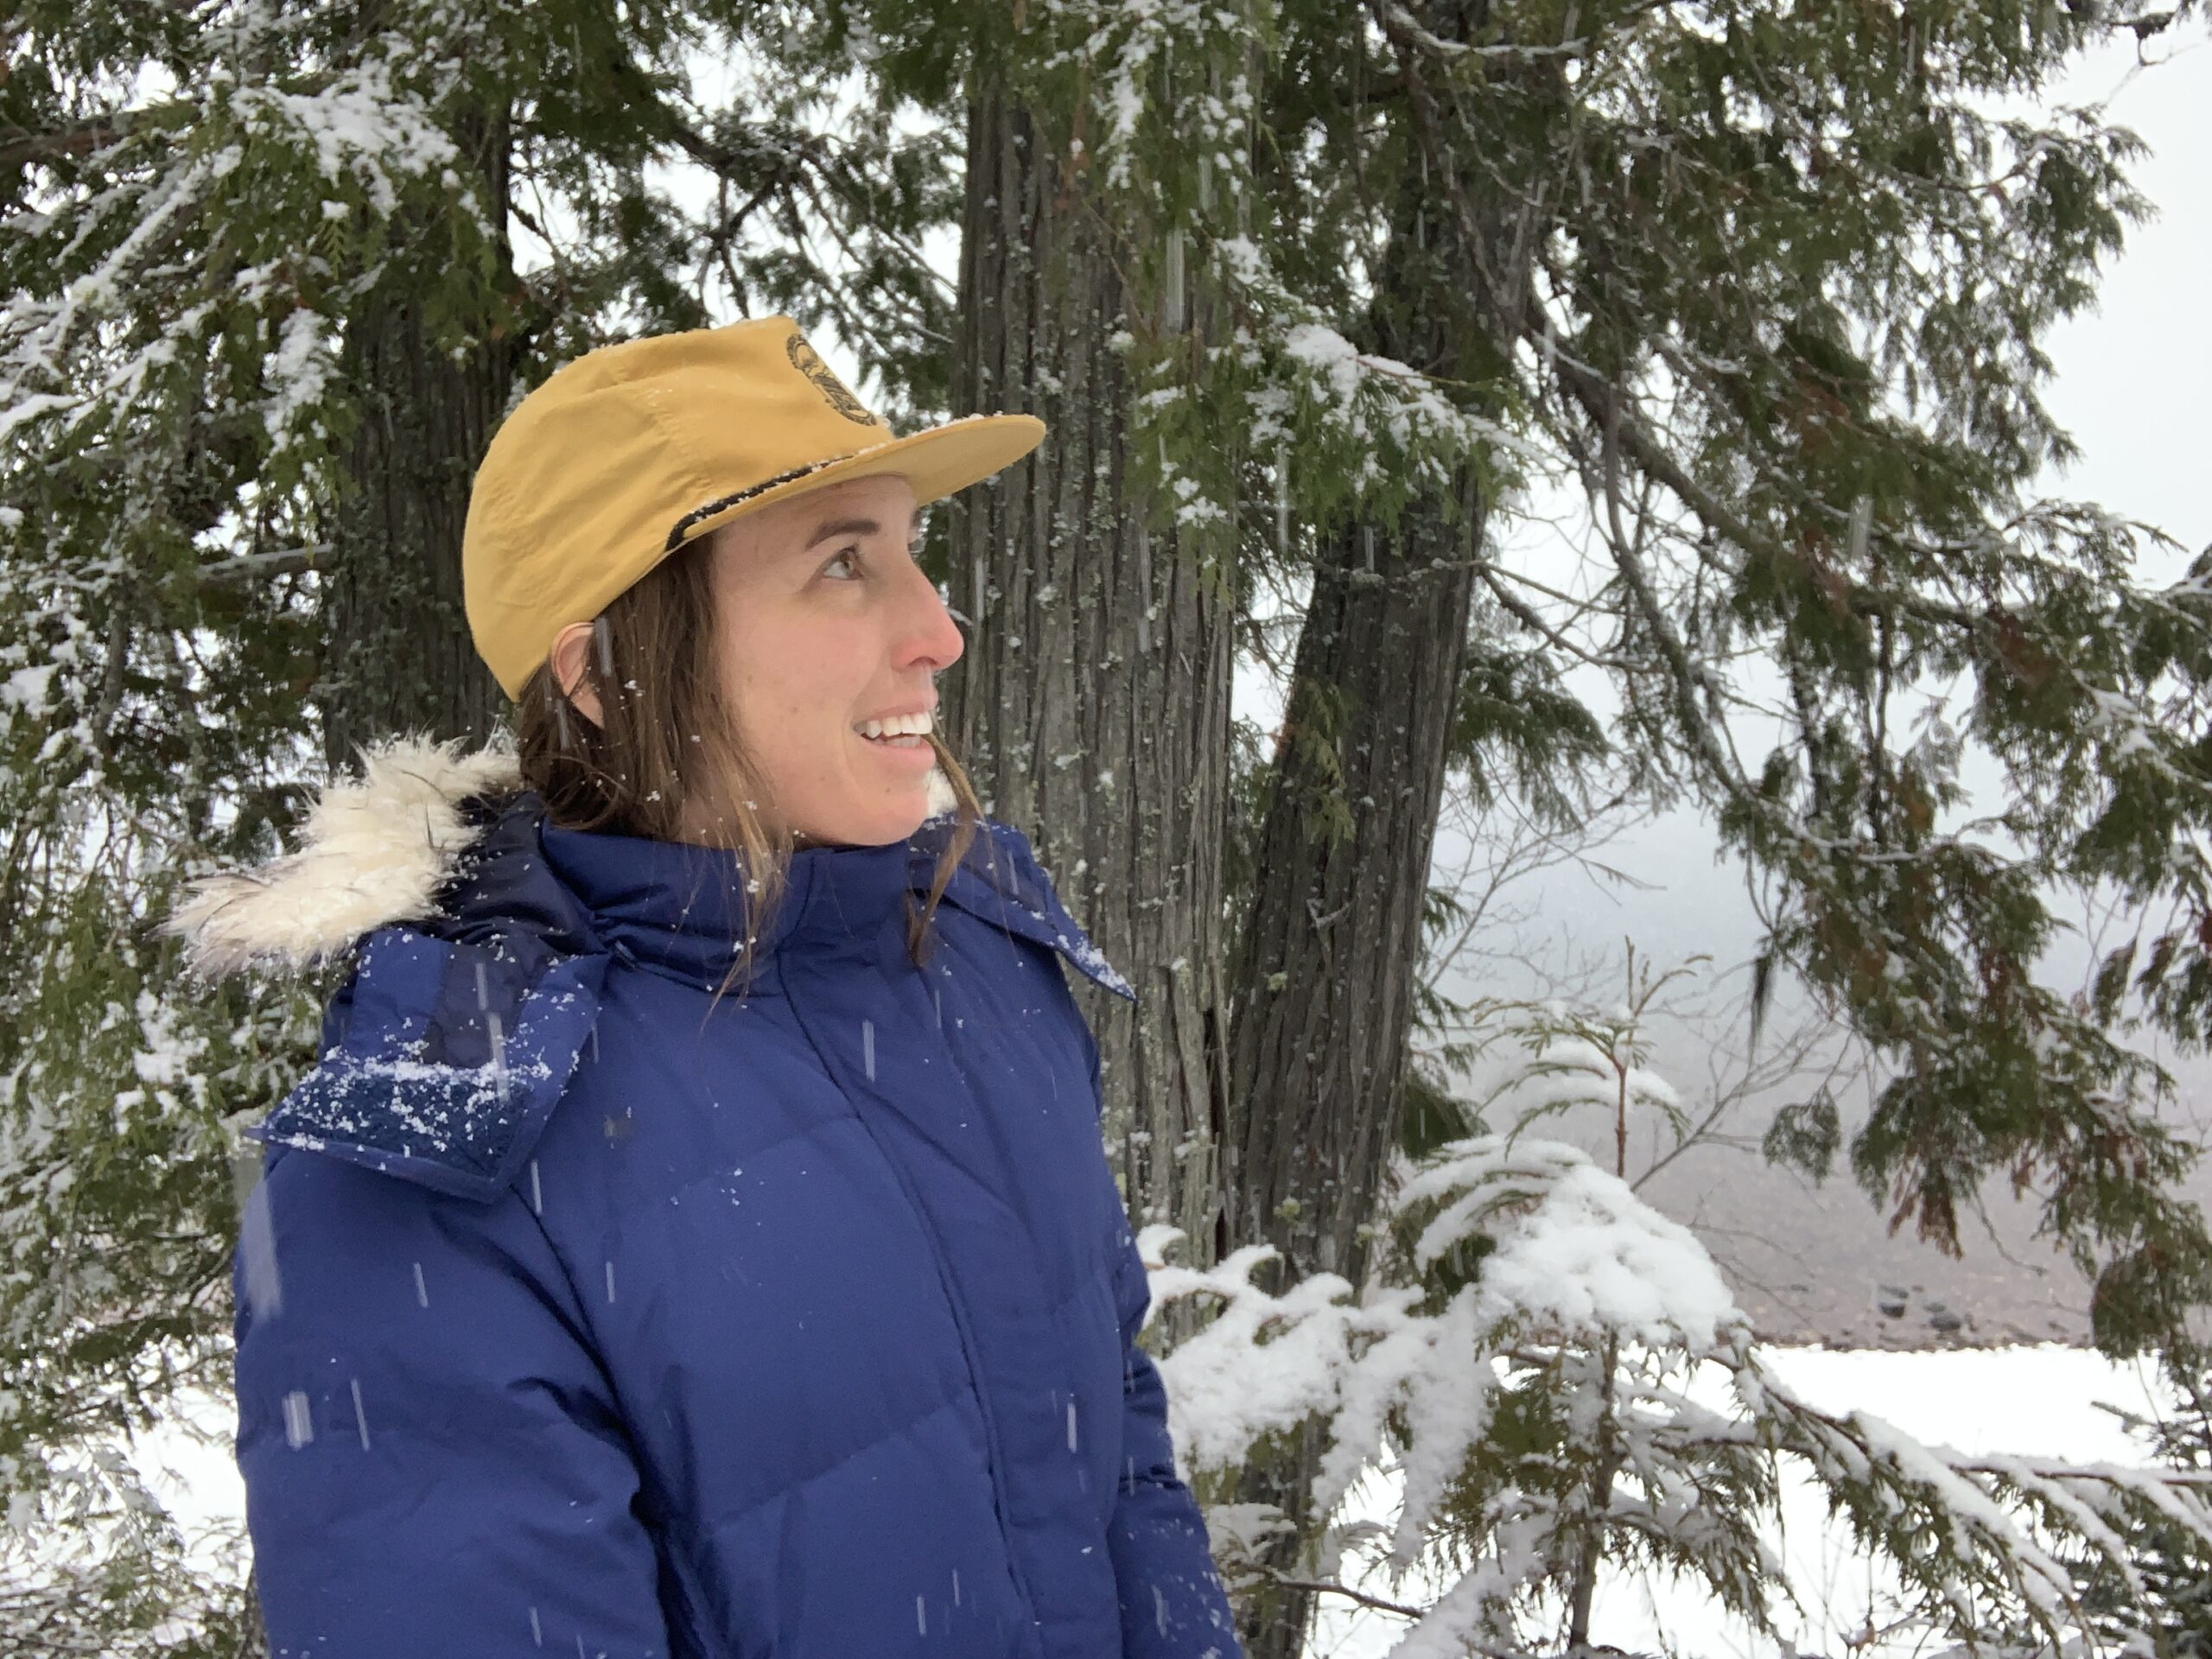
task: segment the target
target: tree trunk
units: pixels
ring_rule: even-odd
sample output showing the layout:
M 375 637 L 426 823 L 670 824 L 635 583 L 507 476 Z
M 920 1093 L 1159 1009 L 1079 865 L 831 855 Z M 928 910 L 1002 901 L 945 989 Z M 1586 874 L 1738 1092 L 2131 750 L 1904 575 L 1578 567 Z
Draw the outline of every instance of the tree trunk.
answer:
M 360 423 L 346 447 L 347 495 L 337 503 L 324 610 L 325 656 L 319 683 L 326 760 L 334 773 L 349 766 L 360 745 L 404 731 L 479 741 L 489 736 L 505 706 L 502 693 L 473 647 L 462 606 L 461 543 L 473 475 L 505 406 L 513 370 L 512 349 L 499 340 L 483 340 L 456 359 L 430 335 L 419 293 L 427 276 L 402 260 L 364 302 L 346 334 L 342 371 L 362 400 Z M 492 221 L 505 225 L 508 188 L 510 126 L 504 113 L 451 135 L 484 174 Z
M 1251 864 L 1262 875 L 1247 898 L 1231 959 L 1231 1137 L 1224 1165 L 1230 1247 L 1265 1241 L 1280 1250 L 1279 1287 L 1323 1271 L 1363 1284 L 1370 1259 L 1367 1236 L 1389 1151 L 1397 1139 L 1427 891 L 1487 503 L 1468 470 L 1448 499 L 1410 502 L 1394 532 L 1352 524 L 1322 541 Z M 1491 371 L 1485 327 L 1469 311 L 1465 276 L 1440 250 L 1445 219 L 1409 168 L 1361 345 L 1438 377 L 1478 381 Z M 1239 1497 L 1278 1507 L 1292 1523 L 1267 1552 L 1264 1564 L 1294 1578 L 1307 1577 L 1320 1516 L 1310 1512 L 1321 1438 L 1311 1425 L 1248 1461 Z M 1298 1659 L 1313 1613 L 1313 1592 L 1269 1588 L 1247 1599 L 1243 1637 L 1249 1659 Z M 1447 38 L 1465 37 L 1477 18 L 1467 7 L 1428 7 L 1423 22 Z
M 1125 477 L 1128 390 L 1109 338 L 1122 324 L 1123 290 L 1096 215 L 1085 213 L 1030 115 L 997 87 L 982 87 L 970 105 L 957 338 L 950 385 L 954 411 L 1033 411 L 1050 431 L 1034 455 L 949 504 L 952 604 L 969 621 L 966 652 L 943 686 L 949 737 L 991 813 L 1028 833 L 1072 913 L 1139 993 L 1136 1005 L 1080 989 L 1100 1044 L 1109 1148 L 1136 1224 L 1166 1221 L 1185 1229 L 1189 1262 L 1210 1265 L 1218 1245 L 1217 1156 L 1226 1090 L 1221 1043 L 1222 838 L 1226 804 L 1230 617 L 1172 534 L 1148 535 Z
M 1299 646 L 1284 729 L 1253 861 L 1258 871 L 1232 961 L 1231 1080 L 1236 1110 L 1228 1172 L 1231 1246 L 1267 1241 L 1281 1251 L 1277 1285 L 1330 1271 L 1361 1284 L 1370 1255 L 1361 1227 L 1372 1217 L 1387 1152 L 1395 1139 L 1431 851 L 1469 617 L 1478 505 L 1468 485 L 1468 523 L 1449 526 L 1430 508 L 1408 512 L 1394 540 L 1355 525 L 1325 547 Z M 1303 1434 L 1281 1454 L 1250 1463 L 1243 1500 L 1276 1504 L 1294 1523 L 1270 1564 L 1290 1568 L 1313 1524 L 1308 1491 L 1320 1447 Z M 1246 1640 L 1250 1659 L 1296 1659 L 1310 1614 L 1310 1594 L 1257 1597 Z
M 1236 996 L 1230 1054 L 1233 1098 L 1241 1104 L 1230 1165 L 1231 1230 L 1237 1243 L 1268 1241 L 1282 1251 L 1284 1281 L 1332 1271 L 1359 1283 L 1368 1258 L 1360 1227 L 1370 1217 L 1387 1151 L 1395 1138 L 1431 851 L 1469 618 L 1478 509 L 1471 481 L 1464 486 L 1468 523 L 1446 524 L 1432 506 L 1408 512 L 1395 538 L 1355 525 L 1325 545 L 1299 645 L 1284 728 L 1255 847 L 1255 868 L 1265 873 L 1250 894 L 1231 968 Z

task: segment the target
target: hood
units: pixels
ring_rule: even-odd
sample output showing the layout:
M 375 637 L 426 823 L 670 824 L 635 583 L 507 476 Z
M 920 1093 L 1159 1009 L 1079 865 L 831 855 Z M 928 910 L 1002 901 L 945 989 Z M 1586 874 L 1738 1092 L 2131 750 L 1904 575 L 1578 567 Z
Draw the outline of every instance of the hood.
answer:
M 325 787 L 301 825 L 298 849 L 252 869 L 201 878 L 162 926 L 183 938 L 192 966 L 211 978 L 235 973 L 255 963 L 302 969 L 338 954 L 379 927 L 431 914 L 439 889 L 482 826 L 464 804 L 511 794 L 520 789 L 520 771 L 512 749 L 497 744 L 465 755 L 458 746 L 404 737 L 365 750 L 362 776 L 334 781 Z
M 498 804 L 523 788 L 516 755 L 504 741 L 464 754 L 459 743 L 402 737 L 365 749 L 362 774 L 327 784 L 302 823 L 298 848 L 251 870 L 221 873 L 196 881 L 162 929 L 183 938 L 192 967 L 207 977 L 223 977 L 256 964 L 302 970 L 341 954 L 377 929 L 435 917 Z M 951 812 L 956 800 L 941 769 L 928 774 L 931 816 Z M 479 910 L 493 895 L 471 894 Z
M 256 868 L 205 878 L 162 925 L 182 938 L 201 972 L 225 974 L 254 963 L 303 967 L 346 952 L 352 970 L 326 1007 L 320 1062 L 249 1137 L 345 1158 L 456 1195 L 489 1201 L 517 1179 L 596 1021 L 604 976 L 617 961 L 710 989 L 726 976 L 745 901 L 729 853 L 682 844 L 558 830 L 545 822 L 542 800 L 522 787 L 512 753 L 401 740 L 365 753 L 362 776 L 331 785 L 306 817 L 298 848 Z M 763 944 L 771 981 L 779 942 L 839 952 L 874 929 L 902 896 L 925 896 L 956 821 L 940 810 L 904 843 L 876 848 L 808 848 L 795 853 L 787 895 Z M 947 905 L 1052 950 L 1100 987 L 1130 999 L 1135 994 L 1069 916 L 1020 831 L 985 817 L 944 892 Z

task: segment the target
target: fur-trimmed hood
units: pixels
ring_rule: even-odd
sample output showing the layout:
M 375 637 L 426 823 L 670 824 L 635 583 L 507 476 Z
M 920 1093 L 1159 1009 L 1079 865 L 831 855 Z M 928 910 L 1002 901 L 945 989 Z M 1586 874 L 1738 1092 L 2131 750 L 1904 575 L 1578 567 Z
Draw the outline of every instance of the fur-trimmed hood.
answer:
M 212 978 L 230 975 L 257 963 L 299 969 L 336 957 L 376 929 L 432 915 L 439 892 L 455 874 L 461 856 L 483 832 L 481 815 L 469 810 L 471 802 L 494 804 L 523 787 L 516 754 L 501 741 L 466 753 L 461 744 L 404 736 L 365 749 L 362 773 L 327 785 L 305 817 L 297 848 L 253 868 L 202 878 L 162 926 L 184 938 L 194 969 Z M 931 813 L 951 811 L 955 798 L 941 769 L 929 774 Z
M 459 745 L 404 737 L 366 750 L 361 776 L 335 780 L 324 788 L 303 820 L 298 848 L 251 869 L 202 878 L 163 926 L 183 938 L 194 968 L 213 977 L 233 973 L 257 961 L 303 969 L 339 953 L 378 928 L 430 913 L 436 893 L 480 829 L 463 810 L 464 801 L 510 795 L 521 786 L 513 750 L 496 744 L 465 754 Z
M 505 751 L 402 741 L 371 752 L 361 776 L 327 789 L 308 816 L 299 849 L 252 871 L 207 879 L 165 925 L 188 939 L 194 961 L 212 974 L 263 961 L 302 966 L 344 954 L 350 970 L 326 1007 L 321 1061 L 253 1135 L 274 1143 L 308 1147 L 480 1199 L 496 1194 L 541 1129 L 595 1023 L 604 986 L 635 970 L 719 998 L 749 938 L 760 956 L 747 990 L 778 997 L 791 975 L 815 988 L 841 982 L 874 950 L 893 950 L 885 929 L 933 889 L 957 830 L 950 813 L 935 812 L 901 844 L 798 849 L 774 912 L 756 931 L 734 855 L 721 849 L 554 827 Z M 1041 945 L 1105 990 L 1129 998 L 1135 994 L 1069 915 L 1020 830 L 984 817 L 944 882 L 938 922 Z

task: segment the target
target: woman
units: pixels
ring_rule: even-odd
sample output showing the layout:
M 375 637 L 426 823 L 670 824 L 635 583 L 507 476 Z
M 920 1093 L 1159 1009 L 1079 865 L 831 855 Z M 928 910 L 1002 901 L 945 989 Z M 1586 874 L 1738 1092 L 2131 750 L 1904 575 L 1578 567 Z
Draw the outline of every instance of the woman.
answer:
M 1097 1052 L 1055 961 L 1131 995 L 1068 916 L 1019 831 L 988 820 L 931 726 L 934 677 L 959 656 L 962 639 L 909 549 L 918 505 L 982 479 L 1034 447 L 1043 429 L 1027 416 L 991 416 L 893 440 L 780 317 L 593 352 L 522 400 L 476 477 L 464 550 L 467 609 L 476 645 L 519 709 L 515 753 L 394 745 L 316 806 L 302 849 L 259 873 L 209 882 L 177 920 L 210 969 L 353 950 L 353 973 L 327 1010 L 322 1062 L 257 1132 L 269 1149 L 237 1254 L 238 1454 L 272 1653 L 336 1659 L 517 1655 L 1231 1658 L 1238 1650 L 1198 1509 L 1174 1471 L 1159 1374 L 1136 1344 L 1148 1288 L 1098 1131 Z

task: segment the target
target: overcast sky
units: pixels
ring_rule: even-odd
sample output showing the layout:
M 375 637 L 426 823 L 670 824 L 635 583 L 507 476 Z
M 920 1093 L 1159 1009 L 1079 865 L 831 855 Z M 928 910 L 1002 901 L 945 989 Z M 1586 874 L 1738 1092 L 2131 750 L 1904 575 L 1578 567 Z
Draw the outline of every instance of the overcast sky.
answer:
M 2071 78 L 2066 92 L 2077 101 L 2108 98 L 2114 119 L 2132 128 L 2152 147 L 2135 176 L 2159 213 L 2133 233 L 2127 251 L 2106 275 L 2095 313 L 2071 320 L 2054 334 L 2051 350 L 2057 371 L 2050 404 L 2082 447 L 2083 458 L 2060 483 L 2065 489 L 2164 527 L 2193 553 L 2212 543 L 2212 423 L 2206 412 L 2212 385 L 2212 49 L 2200 24 L 2172 47 L 2153 48 L 2156 67 L 2131 73 L 2133 52 L 2107 51 Z

